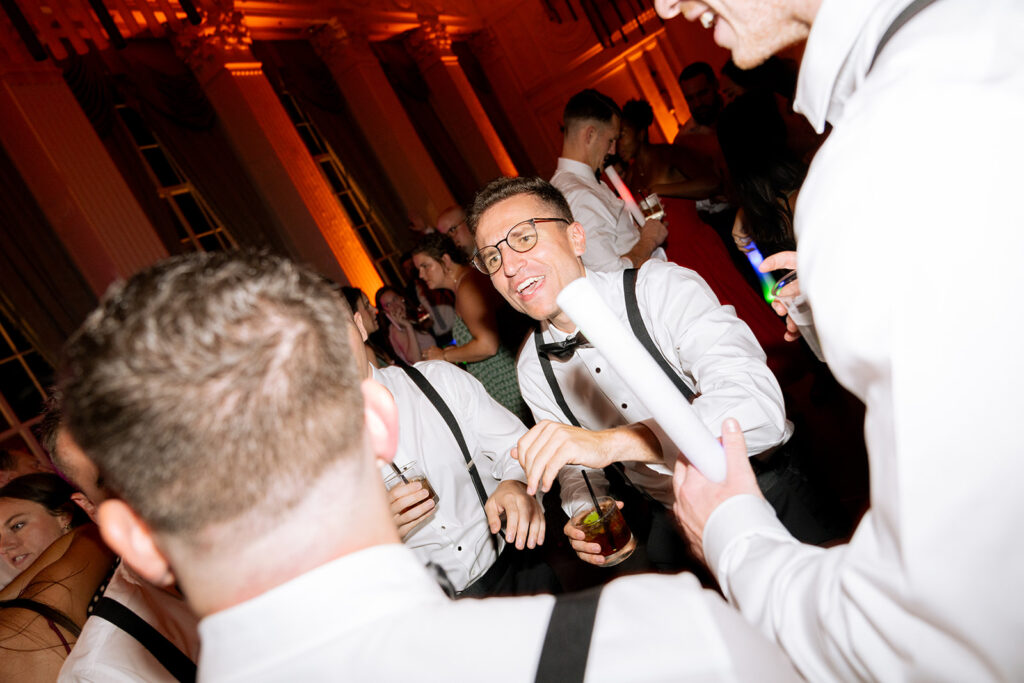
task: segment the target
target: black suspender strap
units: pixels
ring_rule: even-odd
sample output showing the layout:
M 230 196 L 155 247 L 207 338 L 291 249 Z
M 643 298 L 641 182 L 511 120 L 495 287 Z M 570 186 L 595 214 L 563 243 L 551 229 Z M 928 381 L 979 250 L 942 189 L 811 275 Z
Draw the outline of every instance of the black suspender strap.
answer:
M 554 374 L 552 364 L 548 356 L 540 351 L 540 345 L 544 343 L 542 334 L 538 326 L 534 332 L 534 341 L 543 373 L 556 402 L 571 425 L 577 427 L 583 427 L 570 409 Z M 648 493 L 632 485 L 623 465 L 621 462 L 615 462 L 603 469 L 610 483 L 622 489 L 628 487 L 636 489 L 642 496 L 650 501 L 656 501 Z
M 540 347 L 543 342 L 543 337 L 539 327 L 534 330 L 534 340 L 537 350 L 543 373 L 552 391 L 554 399 L 572 426 L 580 427 L 581 426 L 569 407 L 554 375 L 552 365 L 550 359 L 544 354 L 540 352 Z
M 644 323 L 640 313 L 636 293 L 636 286 L 638 273 L 638 269 L 625 269 L 623 273 L 623 283 L 626 308 L 628 320 L 633 333 L 666 375 L 683 395 L 691 404 L 695 397 L 693 392 L 678 375 L 661 353 L 651 337 Z
M 132 636 L 155 657 L 176 680 L 183 682 L 191 682 L 196 680 L 197 666 L 181 650 L 152 626 L 124 605 L 108 597 L 102 597 L 95 605 L 92 615 L 106 620 Z
M 459 446 L 466 462 L 468 471 L 482 507 L 486 507 L 488 496 L 478 473 L 476 464 L 473 460 L 460 427 L 454 415 L 438 392 L 420 371 L 408 364 L 400 363 L 399 365 L 430 401 L 447 424 Z M 492 533 L 491 540 L 498 555 L 498 547 L 497 540 Z
M 877 46 L 867 73 L 870 73 L 884 48 L 896 32 L 912 18 L 922 10 L 936 1 L 934 0 L 916 0 L 910 4 L 897 16 L 884 33 Z
M 0 601 L 0 608 L 19 608 L 28 610 L 36 613 L 54 623 L 61 626 L 69 632 L 76 638 L 80 635 L 81 628 L 65 614 L 57 609 L 47 604 L 26 598 L 14 598 L 12 599 Z
M 551 614 L 539 661 L 535 679 L 536 683 L 570 683 L 583 682 L 602 585 L 586 591 L 555 596 L 555 604 Z

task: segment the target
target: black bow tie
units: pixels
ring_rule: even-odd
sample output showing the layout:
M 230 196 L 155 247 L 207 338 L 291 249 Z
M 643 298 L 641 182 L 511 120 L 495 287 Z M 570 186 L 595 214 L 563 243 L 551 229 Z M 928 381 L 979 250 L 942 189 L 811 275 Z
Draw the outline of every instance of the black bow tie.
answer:
M 581 332 L 560 342 L 547 343 L 539 345 L 538 349 L 539 353 L 543 354 L 550 360 L 566 361 L 570 359 L 578 348 L 591 348 L 592 346 L 587 340 Z

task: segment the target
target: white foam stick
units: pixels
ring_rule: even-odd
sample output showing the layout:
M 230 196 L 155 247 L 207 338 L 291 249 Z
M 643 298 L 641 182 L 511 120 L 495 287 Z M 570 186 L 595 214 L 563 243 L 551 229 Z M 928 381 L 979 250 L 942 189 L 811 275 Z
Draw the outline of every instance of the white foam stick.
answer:
M 578 327 L 590 343 L 599 350 L 652 415 L 654 419 L 695 467 L 711 481 L 720 482 L 725 479 L 726 465 L 723 449 L 692 407 L 636 338 L 611 311 L 588 280 L 584 276 L 568 284 L 557 297 L 558 305 Z
M 639 227 L 645 225 L 645 219 L 641 210 L 630 192 L 613 166 L 610 165 L 604 170 L 619 196 L 624 202 L 627 209 Z

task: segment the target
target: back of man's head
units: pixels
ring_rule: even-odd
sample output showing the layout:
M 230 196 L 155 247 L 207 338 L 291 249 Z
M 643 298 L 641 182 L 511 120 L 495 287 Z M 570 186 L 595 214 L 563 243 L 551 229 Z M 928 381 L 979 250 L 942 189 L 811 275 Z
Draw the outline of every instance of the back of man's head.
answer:
M 587 89 L 573 95 L 567 103 L 563 113 L 563 124 L 566 136 L 572 135 L 580 125 L 589 122 L 596 122 L 608 124 L 616 117 L 621 117 L 621 110 L 614 100 L 594 89 Z
M 66 425 L 76 442 L 98 466 L 107 486 L 130 506 L 153 532 L 188 540 L 214 524 L 224 529 L 242 520 L 250 533 L 273 527 L 278 517 L 295 505 L 321 473 L 361 446 L 363 417 L 360 375 L 349 345 L 352 316 L 343 300 L 316 274 L 282 258 L 250 252 L 185 255 L 166 260 L 112 287 L 67 345 L 62 385 Z
M 706 62 L 698 61 L 687 65 L 680 73 L 678 79 L 679 82 L 690 80 L 699 76 L 703 76 L 707 78 L 709 82 L 717 84 L 717 77 L 712 66 Z

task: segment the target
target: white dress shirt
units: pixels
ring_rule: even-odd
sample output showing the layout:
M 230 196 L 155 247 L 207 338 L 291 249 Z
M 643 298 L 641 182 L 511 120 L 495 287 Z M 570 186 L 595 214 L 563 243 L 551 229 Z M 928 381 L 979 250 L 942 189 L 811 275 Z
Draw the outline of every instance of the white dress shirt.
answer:
M 123 683 L 134 683 L 138 681 L 172 682 L 177 680 L 167 670 L 140 642 L 119 627 L 103 618 L 91 616 L 86 622 L 78 639 L 60 671 L 58 682 Z M 198 620 L 183 599 L 145 581 L 122 562 L 114 572 L 104 595 L 115 600 L 131 610 L 165 637 L 193 661 L 198 661 L 199 649 Z
M 634 264 L 625 256 L 639 240 L 640 233 L 625 205 L 608 186 L 596 179 L 593 170 L 584 163 L 560 157 L 555 172 L 550 181 L 552 185 L 562 192 L 568 202 L 574 219 L 584 227 L 586 238 L 586 251 L 582 258 L 587 268 L 597 271 L 619 271 Z M 651 259 L 664 261 L 666 257 L 663 249 L 659 246 L 651 255 Z
M 390 543 L 349 554 L 241 604 L 209 616 L 199 624 L 203 642 L 198 681 L 516 681 L 533 681 L 553 603 L 553 596 L 450 601 L 411 552 L 402 546 Z M 600 599 L 586 673 L 587 681 L 785 681 L 797 679 L 785 657 L 712 592 L 703 589 L 691 574 L 633 576 L 607 584 Z
M 765 355 L 747 325 L 736 317 L 733 307 L 721 305 L 703 279 L 693 271 L 671 263 L 650 261 L 639 269 L 636 291 L 639 311 L 657 348 L 698 397 L 691 405 L 713 434 L 721 435 L 721 422 L 729 416 L 738 419 L 754 455 L 784 443 L 792 433 L 792 425 L 786 420 L 783 398 L 778 382 L 765 363 Z M 628 477 L 669 508 L 673 502 L 671 475 L 678 449 L 651 418 L 651 414 L 596 348 L 582 348 L 569 361 L 552 361 L 553 371 L 567 403 L 583 428 L 599 430 L 640 422 L 651 428 L 661 443 L 666 464 L 623 463 Z M 544 377 L 533 339 L 525 344 L 518 359 L 520 388 L 537 421 L 545 419 L 568 424 Z M 586 271 L 586 275 L 619 320 L 628 327 L 621 274 Z M 579 467 L 568 466 L 559 475 L 565 511 L 569 514 L 589 496 Z M 541 325 L 545 342 L 560 341 L 569 336 L 545 321 Z M 588 470 L 588 476 L 600 491 L 606 490 L 606 482 L 600 470 Z
M 373 378 L 389 390 L 397 403 L 399 418 L 399 445 L 394 461 L 399 467 L 415 459 L 440 499 L 430 519 L 407 536 L 404 542 L 425 563 L 429 561 L 443 568 L 455 589 L 461 591 L 490 568 L 496 558 L 486 517 L 459 446 L 447 424 L 430 401 L 399 367 L 373 369 Z M 526 481 L 525 474 L 518 462 L 510 457 L 510 451 L 527 430 L 520 420 L 489 396 L 479 381 L 462 369 L 444 361 L 426 361 L 415 365 L 440 394 L 457 420 L 488 497 L 502 480 Z M 381 470 L 384 478 L 394 472 L 388 467 Z M 499 538 L 499 548 L 505 542 Z
M 732 498 L 714 512 L 705 529 L 704 551 L 729 600 L 785 649 L 807 680 L 1020 680 L 1024 675 L 1024 543 L 1020 543 L 1020 522 L 1024 517 L 1024 460 L 1021 447 L 1024 309 L 1021 286 L 1024 222 L 1014 207 L 1020 192 L 1024 110 L 1024 4 L 1017 0 L 943 0 L 926 8 L 894 35 L 869 75 L 867 69 L 882 33 L 910 0 L 824 1 L 811 30 L 799 79 L 797 106 L 820 131 L 827 118 L 835 128 L 814 160 L 796 208 L 800 282 L 811 303 L 825 355 L 836 378 L 866 403 L 865 436 L 870 458 L 871 506 L 849 544 L 827 550 L 798 544 L 781 528 L 769 507 L 749 497 Z

